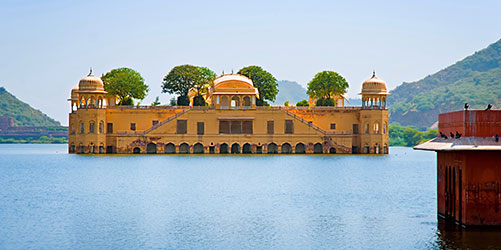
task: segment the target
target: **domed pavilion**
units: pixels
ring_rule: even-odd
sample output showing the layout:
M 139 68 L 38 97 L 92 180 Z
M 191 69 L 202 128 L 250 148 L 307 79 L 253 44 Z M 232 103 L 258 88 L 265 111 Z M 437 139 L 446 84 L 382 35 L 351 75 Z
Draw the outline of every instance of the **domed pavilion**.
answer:
M 360 94 L 362 97 L 362 109 L 386 109 L 386 98 L 389 93 L 388 93 L 385 81 L 377 77 L 374 70 L 372 77 L 364 81 L 362 85 L 362 91 Z

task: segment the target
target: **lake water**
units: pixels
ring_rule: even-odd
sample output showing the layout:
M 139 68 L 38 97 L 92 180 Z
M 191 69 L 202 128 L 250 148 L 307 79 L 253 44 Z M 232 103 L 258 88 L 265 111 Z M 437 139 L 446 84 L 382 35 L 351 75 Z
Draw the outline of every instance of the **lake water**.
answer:
M 436 202 L 436 156 L 434 152 L 413 151 L 409 148 L 391 148 L 388 156 L 319 156 L 315 155 L 211 156 L 149 155 L 107 156 L 70 155 L 66 153 L 67 145 L 14 145 L 2 144 L 0 148 L 0 249 L 145 249 L 168 248 L 197 249 L 427 249 L 454 248 L 501 248 L 501 232 L 497 230 L 467 230 L 437 219 Z

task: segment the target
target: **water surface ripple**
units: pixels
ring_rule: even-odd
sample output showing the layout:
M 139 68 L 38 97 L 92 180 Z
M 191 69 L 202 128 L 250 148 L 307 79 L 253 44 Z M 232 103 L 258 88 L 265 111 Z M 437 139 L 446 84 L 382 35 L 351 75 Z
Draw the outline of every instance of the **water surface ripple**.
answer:
M 462 230 L 436 220 L 436 155 L 432 152 L 414 151 L 408 148 L 392 148 L 389 156 L 319 156 L 315 155 L 235 156 L 181 156 L 163 155 L 95 156 L 66 154 L 66 145 L 0 145 L 0 249 L 158 249 L 169 248 L 192 249 L 414 249 L 473 247 L 495 248 L 500 245 L 501 233 L 496 231 L 483 232 Z

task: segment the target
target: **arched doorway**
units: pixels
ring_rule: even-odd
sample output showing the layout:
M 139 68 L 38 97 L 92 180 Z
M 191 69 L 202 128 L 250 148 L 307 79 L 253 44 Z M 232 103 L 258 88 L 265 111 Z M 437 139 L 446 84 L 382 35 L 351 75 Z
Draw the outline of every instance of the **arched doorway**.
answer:
M 332 147 L 329 149 L 329 153 L 332 154 L 336 154 L 336 148 Z
M 225 154 L 229 153 L 229 148 L 228 144 L 224 143 L 220 145 L 220 152 L 221 154 Z
M 190 146 L 186 143 L 182 143 L 179 147 L 179 153 L 182 154 L 189 154 L 190 152 Z
M 165 146 L 165 150 L 164 150 L 166 154 L 175 154 L 176 152 L 176 148 L 174 144 L 173 143 L 169 143 Z
M 157 152 L 157 145 L 154 143 L 149 143 L 147 146 L 147 153 L 150 154 L 156 154 Z
M 281 147 L 281 153 L 284 154 L 288 154 L 292 153 L 292 146 L 288 143 L 284 143 Z
M 370 153 L 370 149 L 368 144 L 366 143 L 364 147 L 364 152 L 365 154 L 369 154 Z
M 231 153 L 234 154 L 239 154 L 240 152 L 240 145 L 238 143 L 234 143 L 233 145 L 232 143 L 231 149 Z
M 297 154 L 302 154 L 306 153 L 305 150 L 305 145 L 302 143 L 298 143 L 297 145 L 296 143 L 295 152 Z
M 323 147 L 321 143 L 316 143 L 314 146 L 314 153 L 317 154 L 322 154 L 323 152 Z
M 380 153 L 380 149 L 378 144 L 376 143 L 374 147 L 374 150 L 375 154 L 379 154 Z
M 196 154 L 203 154 L 204 152 L 204 148 L 203 144 L 199 143 L 196 143 L 193 148 L 193 153 Z
M 268 144 L 267 151 L 268 154 L 277 154 L 278 152 L 278 148 L 277 144 L 273 143 L 269 143 L 271 144 Z
M 133 150 L 133 153 L 136 154 L 140 154 L 140 150 L 141 151 L 139 147 L 135 147 Z
M 250 144 L 249 143 L 245 143 L 243 146 L 242 151 L 244 154 L 248 154 L 252 153 L 252 148 Z

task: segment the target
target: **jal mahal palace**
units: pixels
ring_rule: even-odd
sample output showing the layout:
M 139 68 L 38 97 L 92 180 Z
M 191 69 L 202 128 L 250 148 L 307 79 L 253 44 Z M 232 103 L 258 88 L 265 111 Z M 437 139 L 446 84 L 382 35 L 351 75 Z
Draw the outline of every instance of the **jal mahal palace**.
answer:
M 117 98 L 106 93 L 102 80 L 91 73 L 79 81 L 78 87 L 71 90 L 71 112 L 69 116 L 69 152 L 80 154 L 220 154 L 229 153 L 274 154 L 388 154 L 388 111 L 386 107 L 386 99 L 389 94 L 385 82 L 374 75 L 363 83 L 361 93 L 362 107 L 345 107 L 345 98 L 341 96 L 334 98 L 336 106 L 330 107 L 314 107 L 255 106 L 260 94 L 248 77 L 237 74 L 223 74 L 214 80 L 205 96 L 208 106 L 117 106 Z

